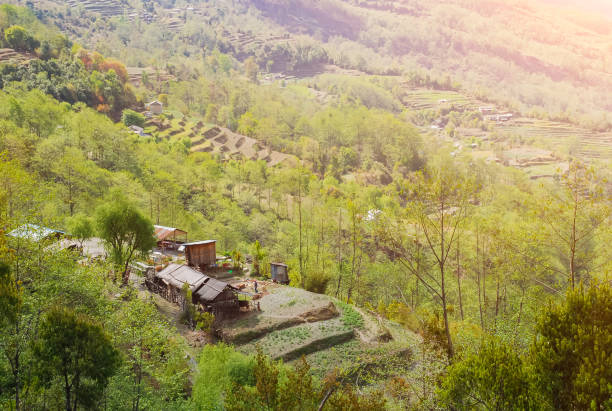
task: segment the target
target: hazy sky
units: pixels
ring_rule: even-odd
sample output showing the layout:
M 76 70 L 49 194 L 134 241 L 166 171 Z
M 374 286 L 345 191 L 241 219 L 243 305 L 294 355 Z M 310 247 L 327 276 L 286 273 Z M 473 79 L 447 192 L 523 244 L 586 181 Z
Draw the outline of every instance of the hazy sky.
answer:
M 612 0 L 543 0 L 546 2 L 555 4 L 559 4 L 568 5 L 578 8 L 587 10 L 606 14 L 608 17 L 612 18 Z

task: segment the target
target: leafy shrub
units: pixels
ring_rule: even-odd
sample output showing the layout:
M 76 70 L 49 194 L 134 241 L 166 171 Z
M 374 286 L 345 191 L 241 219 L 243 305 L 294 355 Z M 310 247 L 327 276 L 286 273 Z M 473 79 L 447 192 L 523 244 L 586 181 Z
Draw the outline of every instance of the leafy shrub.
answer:
M 214 314 L 206 312 L 200 313 L 202 312 L 197 312 L 195 315 L 197 329 L 201 330 L 207 333 L 211 333 L 212 331 L 215 320 Z
M 145 117 L 141 114 L 134 111 L 130 109 L 124 109 L 122 115 L 122 122 L 128 127 L 134 125 L 139 127 L 143 127 L 145 122 Z
M 326 290 L 328 284 L 331 279 L 328 275 L 320 272 L 315 272 L 309 275 L 308 275 L 305 282 L 305 286 L 306 290 L 310 291 L 315 293 L 324 294 Z

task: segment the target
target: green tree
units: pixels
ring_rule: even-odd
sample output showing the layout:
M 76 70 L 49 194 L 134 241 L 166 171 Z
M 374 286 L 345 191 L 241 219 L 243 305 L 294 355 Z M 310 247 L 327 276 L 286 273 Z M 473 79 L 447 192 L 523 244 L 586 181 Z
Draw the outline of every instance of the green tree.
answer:
M 407 184 L 404 191 L 409 194 L 409 202 L 406 208 L 406 214 L 398 217 L 396 227 L 392 220 L 381 222 L 382 239 L 395 254 L 399 263 L 422 284 L 441 308 L 446 338 L 445 348 L 450 359 L 454 355 L 449 316 L 449 289 L 451 282 L 449 268 L 451 253 L 464 225 L 470 205 L 469 201 L 475 193 L 476 185 L 472 178 L 467 176 L 459 164 L 447 157 L 440 157 L 423 173 L 418 173 Z
M 122 278 L 123 285 L 127 285 L 129 277 L 129 264 L 137 253 L 145 253 L 151 250 L 156 244 L 153 226 L 149 219 L 143 216 L 137 208 L 122 196 L 115 193 L 110 201 L 98 208 L 96 214 L 97 231 L 104 242 L 115 264 L 123 269 Z
M 549 194 L 544 204 L 542 216 L 550 228 L 553 247 L 558 248 L 562 263 L 568 274 L 568 283 L 573 289 L 580 280 L 582 275 L 587 273 L 595 260 L 594 240 L 597 234 L 598 228 L 606 223 L 610 216 L 611 209 L 606 201 L 609 197 L 604 188 L 604 181 L 595 171 L 594 167 L 589 167 L 577 161 L 573 161 L 570 165 L 568 172 L 563 176 L 561 188 L 555 187 Z
M 0 322 L 11 324 L 15 322 L 18 311 L 21 304 L 21 293 L 16 281 L 11 273 L 10 268 L 7 264 L 0 262 Z
M 45 316 L 39 329 L 39 339 L 34 348 L 34 355 L 37 361 L 36 373 L 44 385 L 50 386 L 54 383 L 62 384 L 65 397 L 65 411 L 77 410 L 80 405 L 88 408 L 93 407 L 102 396 L 109 379 L 116 371 L 120 363 L 119 353 L 112 345 L 109 336 L 105 334 L 101 326 L 97 325 L 84 315 L 80 315 L 66 308 L 52 308 Z
M 5 30 L 5 39 L 9 46 L 14 49 L 20 51 L 32 51 L 41 44 L 33 38 L 27 31 L 24 27 L 15 25 L 10 27 Z
M 539 317 L 536 327 L 537 336 L 532 348 L 533 364 L 540 388 L 554 409 L 561 410 L 603 410 L 612 408 L 612 290 L 609 284 L 601 282 L 585 286 L 581 283 L 573 290 L 568 290 L 565 300 L 559 303 L 550 302 Z
M 68 231 L 72 238 L 76 239 L 79 243 L 81 250 L 84 242 L 94 236 L 94 223 L 92 219 L 87 216 L 83 214 L 77 214 L 71 218 L 68 222 Z
M 122 115 L 122 122 L 128 127 L 134 125 L 139 127 L 143 127 L 145 123 L 145 116 L 133 110 L 129 109 L 124 109 Z
M 244 66 L 245 74 L 249 80 L 255 83 L 257 83 L 257 77 L 259 68 L 254 58 L 252 57 L 248 57 L 244 62 Z
M 262 273 L 262 266 L 266 258 L 266 253 L 261 245 L 257 239 L 252 246 L 253 262 L 253 274 L 256 276 L 260 276 Z
M 180 340 L 173 338 L 173 330 L 158 311 L 154 303 L 135 297 L 121 305 L 111 318 L 111 322 L 113 341 L 117 346 L 122 347 L 123 359 L 121 371 L 113 382 L 121 395 L 114 395 L 110 398 L 109 409 L 114 409 L 129 402 L 129 408 L 135 411 L 142 409 L 160 409 L 162 400 L 171 401 L 183 396 L 189 369 L 187 361 L 184 357 L 184 347 L 180 344 Z M 147 383 L 151 379 L 155 380 L 155 386 Z
M 531 385 L 529 372 L 521 357 L 515 352 L 512 347 L 494 338 L 490 338 L 483 342 L 479 350 L 466 356 L 449 367 L 443 380 L 440 392 L 440 397 L 443 403 L 451 409 L 464 410 L 515 410 L 536 409 L 535 396 L 535 391 Z
M 23 297 L 22 292 L 8 265 L 2 262 L 0 265 L 0 330 L 7 335 L 18 334 L 19 330 L 19 319 Z M 15 345 L 14 341 L 2 339 L 0 341 L 0 349 L 6 356 L 10 366 L 11 371 L 13 375 L 15 395 L 15 406 L 18 411 L 21 406 L 20 392 L 22 379 L 20 361 L 20 350 Z M 15 350 L 6 349 L 10 346 Z

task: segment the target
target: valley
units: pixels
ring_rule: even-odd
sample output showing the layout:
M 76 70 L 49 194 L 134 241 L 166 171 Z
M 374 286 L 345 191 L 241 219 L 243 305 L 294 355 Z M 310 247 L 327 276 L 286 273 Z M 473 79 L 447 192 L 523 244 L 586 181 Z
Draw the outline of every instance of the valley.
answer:
M 569 0 L 395 0 L 101 0 L 8 0 L 0 4 L 0 408 L 15 410 L 303 411 L 490 410 L 602 410 L 611 408 L 612 264 L 612 136 L 612 33 L 604 5 L 598 0 L 578 4 Z

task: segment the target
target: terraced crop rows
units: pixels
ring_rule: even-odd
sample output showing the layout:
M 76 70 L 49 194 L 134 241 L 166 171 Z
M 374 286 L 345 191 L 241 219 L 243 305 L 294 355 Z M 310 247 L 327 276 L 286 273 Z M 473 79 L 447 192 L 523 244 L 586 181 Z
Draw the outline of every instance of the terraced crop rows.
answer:
M 66 0 L 66 2 L 69 6 L 74 8 L 81 7 L 89 12 L 97 13 L 105 17 L 111 17 L 125 14 L 126 8 L 122 4 L 115 0 Z
M 408 108 L 415 110 L 425 110 L 436 109 L 446 105 L 462 109 L 477 109 L 479 105 L 484 105 L 459 93 L 452 91 L 443 91 L 423 89 L 411 89 L 405 86 L 404 90 L 404 94 L 401 98 L 402 103 Z
M 585 158 L 590 159 L 612 159 L 612 133 L 599 133 L 565 124 L 556 122 L 521 118 L 503 125 L 498 125 L 497 130 L 510 134 L 517 134 L 527 138 L 537 138 L 552 146 L 566 146 L 573 143 L 573 139 L 576 138 L 578 145 L 578 153 Z
M 0 63 L 5 62 L 26 62 L 37 57 L 30 55 L 26 53 L 16 52 L 15 50 L 8 48 L 0 49 Z
M 252 138 L 235 133 L 228 129 L 217 126 L 206 125 L 201 121 L 196 122 L 183 120 L 175 120 L 161 124 L 149 122 L 145 131 L 151 133 L 156 131 L 161 138 L 171 139 L 176 141 L 185 138 L 191 139 L 191 152 L 208 152 L 220 154 L 224 159 L 236 159 L 243 158 L 253 160 L 264 160 L 270 166 L 274 166 L 287 160 L 292 156 L 264 148 L 258 141 Z

